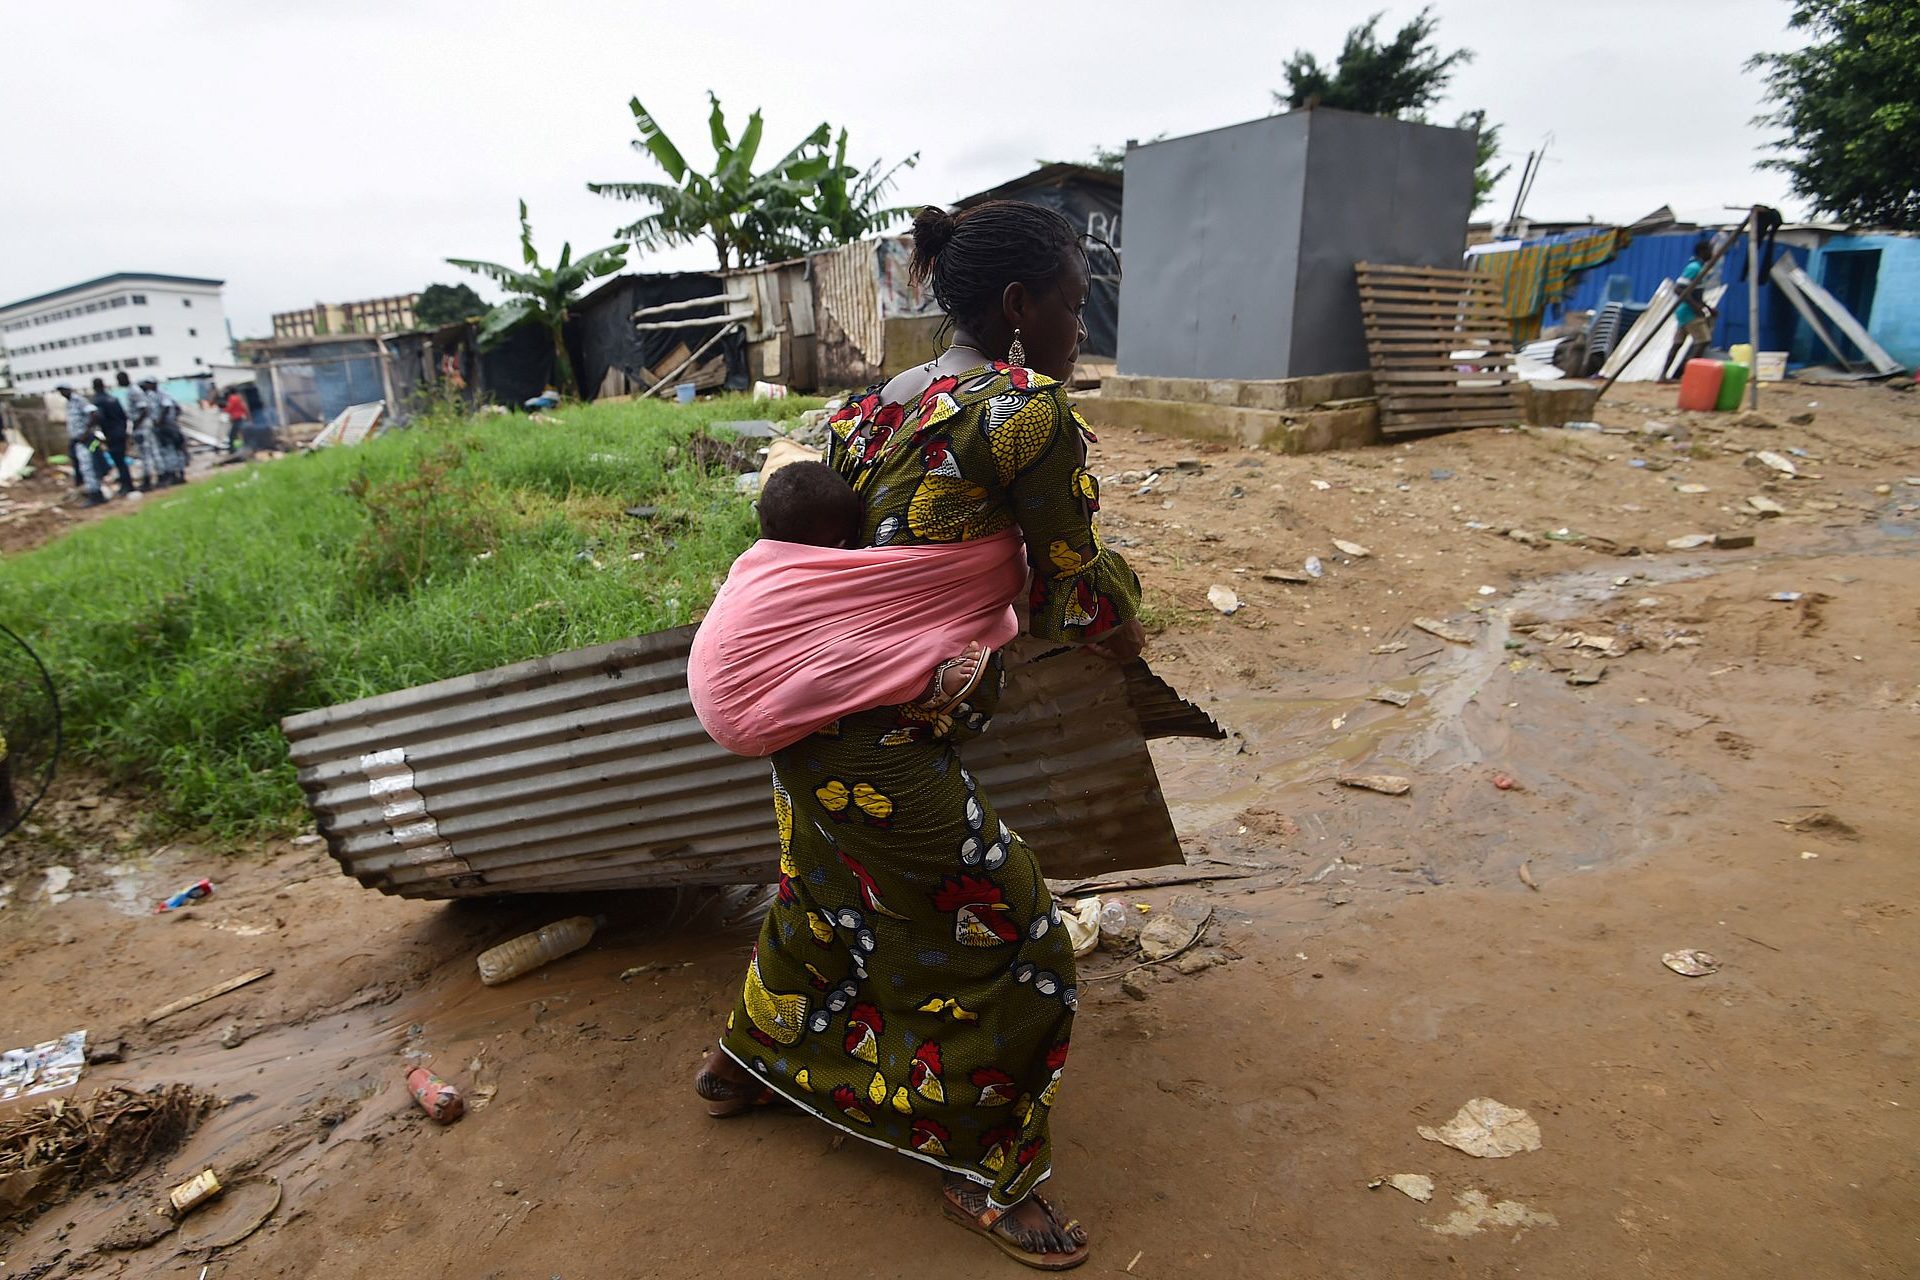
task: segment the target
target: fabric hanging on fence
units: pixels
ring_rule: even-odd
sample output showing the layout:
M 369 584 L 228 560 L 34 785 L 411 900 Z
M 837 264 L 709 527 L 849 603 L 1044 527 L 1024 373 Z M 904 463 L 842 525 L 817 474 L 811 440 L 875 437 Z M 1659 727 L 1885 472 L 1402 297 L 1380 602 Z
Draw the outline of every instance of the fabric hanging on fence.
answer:
M 1583 271 L 1611 260 L 1631 239 L 1629 231 L 1611 227 L 1605 230 L 1571 233 L 1523 243 L 1518 249 L 1480 254 L 1471 259 L 1473 269 L 1492 275 L 1500 282 L 1505 311 L 1516 344 L 1531 341 L 1539 336 L 1543 311 L 1548 304 L 1565 296 Z

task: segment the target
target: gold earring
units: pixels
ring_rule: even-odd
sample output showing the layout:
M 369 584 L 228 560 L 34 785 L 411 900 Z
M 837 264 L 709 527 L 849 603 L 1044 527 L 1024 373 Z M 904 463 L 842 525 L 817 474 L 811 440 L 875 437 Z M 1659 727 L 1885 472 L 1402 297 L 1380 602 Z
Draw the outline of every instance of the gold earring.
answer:
M 1027 361 L 1027 357 L 1021 337 L 1022 330 L 1016 326 L 1006 357 L 1007 361 L 1010 365 L 1024 367 Z

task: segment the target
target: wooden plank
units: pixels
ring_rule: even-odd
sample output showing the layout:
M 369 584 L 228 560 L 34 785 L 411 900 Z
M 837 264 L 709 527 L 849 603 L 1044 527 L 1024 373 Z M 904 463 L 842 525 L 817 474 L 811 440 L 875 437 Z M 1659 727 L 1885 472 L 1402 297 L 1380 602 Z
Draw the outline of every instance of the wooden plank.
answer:
M 1417 327 L 1423 324 L 1436 325 L 1479 325 L 1487 327 L 1508 324 L 1508 319 L 1500 309 L 1453 302 L 1414 303 L 1371 303 L 1362 301 L 1362 321 L 1384 320 L 1407 327 Z
M 1506 328 L 1495 329 L 1482 326 L 1469 326 L 1462 328 L 1445 328 L 1434 326 L 1425 328 L 1368 328 L 1367 340 L 1370 345 L 1388 346 L 1405 342 L 1417 343 L 1451 341 L 1457 347 L 1492 348 L 1497 345 L 1503 350 L 1510 350 L 1511 334 Z
M 1468 401 L 1507 404 L 1516 402 L 1515 383 L 1482 387 L 1466 386 L 1425 386 L 1380 388 L 1378 398 L 1383 405 L 1398 407 L 1434 404 L 1444 401 L 1460 404 Z
M 1433 422 L 1495 420 L 1513 422 L 1523 419 L 1524 415 L 1516 405 L 1494 405 L 1460 408 L 1407 410 L 1409 409 L 1382 410 L 1382 421 L 1418 421 Z
M 1497 427 L 1511 427 L 1521 425 L 1522 418 L 1515 416 L 1493 416 L 1480 418 L 1466 418 L 1443 422 L 1415 419 L 1396 421 L 1381 420 L 1381 428 L 1384 434 L 1396 435 L 1422 431 L 1429 431 Z
M 1362 262 L 1356 262 L 1356 273 L 1363 276 L 1371 274 L 1400 277 L 1417 277 L 1476 278 L 1485 279 L 1490 278 L 1486 273 L 1466 268 L 1448 268 Z
M 256 969 L 226 980 L 157 1008 L 143 1017 L 143 1024 L 150 1024 L 191 1008 L 261 979 L 271 975 L 275 971 L 270 967 Z
M 1359 314 L 1366 315 L 1371 311 L 1385 315 L 1471 315 L 1471 317 L 1503 320 L 1508 319 L 1500 304 L 1475 297 L 1368 297 L 1363 294 L 1359 297 Z
M 1501 284 L 1492 277 L 1476 273 L 1468 273 L 1450 277 L 1436 274 L 1430 277 L 1379 277 L 1365 274 L 1358 276 L 1358 287 L 1380 290 L 1434 291 L 1467 292 L 1498 292 Z
M 1518 401 L 1511 397 L 1495 397 L 1478 398 L 1451 398 L 1445 397 L 1404 400 L 1383 399 L 1380 403 L 1380 412 L 1398 415 L 1407 414 L 1425 417 L 1455 413 L 1525 415 Z
M 1361 297 L 1368 298 L 1415 300 L 1433 300 L 1449 298 L 1458 298 L 1500 304 L 1504 296 L 1495 290 L 1468 287 L 1440 286 L 1422 289 L 1388 288 L 1363 283 L 1357 288 Z
M 1377 374 L 1375 381 L 1395 386 L 1411 384 L 1416 385 L 1438 385 L 1459 384 L 1463 379 L 1477 381 L 1503 380 L 1512 381 L 1515 377 L 1508 370 L 1454 370 L 1434 371 L 1430 369 L 1409 369 L 1395 370 L 1390 368 Z

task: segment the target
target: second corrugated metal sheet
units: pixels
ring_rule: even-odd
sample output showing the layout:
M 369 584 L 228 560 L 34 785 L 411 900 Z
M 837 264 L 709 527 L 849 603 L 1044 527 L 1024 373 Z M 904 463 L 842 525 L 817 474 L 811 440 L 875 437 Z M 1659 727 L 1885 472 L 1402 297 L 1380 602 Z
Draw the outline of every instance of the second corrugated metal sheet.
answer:
M 483 672 L 292 717 L 284 725 L 303 787 L 336 859 L 362 883 L 404 896 L 445 897 L 600 888 L 762 882 L 774 876 L 767 763 L 729 755 L 705 737 L 686 698 L 685 663 L 692 627 Z M 1010 662 L 1006 709 L 989 734 L 965 748 L 966 759 L 1009 822 L 1039 851 L 1050 875 L 1075 875 L 1178 862 L 1182 859 L 1144 743 L 1145 736 L 1218 736 L 1219 730 L 1138 663 L 1124 670 L 1071 652 Z

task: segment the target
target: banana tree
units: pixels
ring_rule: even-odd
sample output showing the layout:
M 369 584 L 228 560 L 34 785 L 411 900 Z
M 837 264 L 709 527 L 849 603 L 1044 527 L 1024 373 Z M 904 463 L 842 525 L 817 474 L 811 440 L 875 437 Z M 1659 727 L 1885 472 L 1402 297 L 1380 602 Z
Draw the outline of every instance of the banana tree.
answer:
M 550 332 L 554 355 L 555 384 L 562 393 L 575 396 L 578 390 L 563 334 L 570 301 L 582 287 L 594 280 L 613 274 L 624 268 L 627 248 L 624 244 L 599 249 L 574 261 L 570 243 L 564 243 L 554 268 L 542 267 L 533 244 L 526 201 L 518 202 L 524 271 L 485 261 L 447 258 L 449 264 L 488 278 L 512 296 L 490 311 L 477 334 L 481 347 L 494 346 L 510 330 L 526 322 L 538 322 Z
M 716 161 L 710 174 L 697 171 L 636 97 L 628 103 L 640 136 L 631 144 L 665 171 L 667 182 L 588 183 L 590 192 L 651 205 L 654 210 L 615 234 L 643 248 L 658 249 L 705 239 L 713 244 L 721 270 L 792 256 L 805 250 L 815 238 L 814 219 L 805 202 L 833 163 L 824 152 L 832 134 L 823 122 L 769 168 L 754 172 L 763 131 L 762 113 L 754 111 L 737 141 L 731 134 L 718 98 L 710 91 L 709 131 Z
M 843 128 L 839 131 L 830 167 L 816 185 L 810 210 L 810 232 L 816 248 L 851 243 L 882 230 L 912 213 L 908 208 L 883 205 L 884 198 L 893 185 L 898 171 L 917 165 L 918 152 L 882 171 L 882 162 L 877 161 L 864 172 L 847 163 L 848 132 Z

